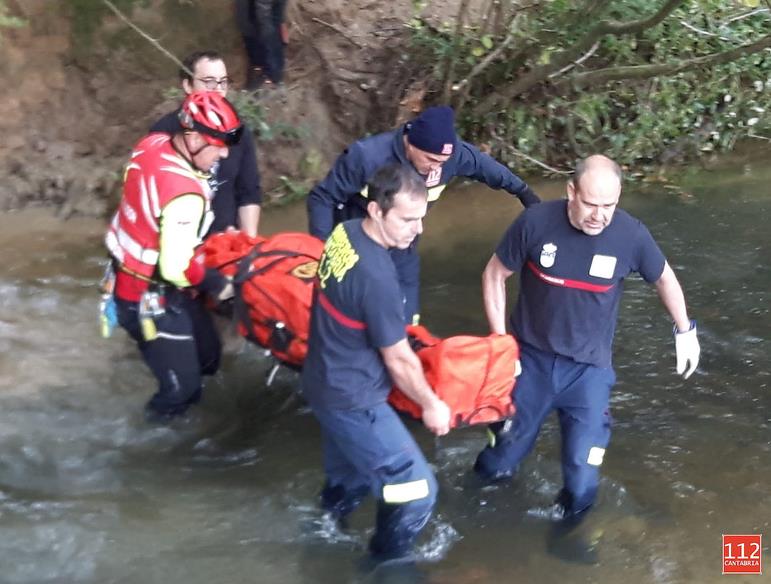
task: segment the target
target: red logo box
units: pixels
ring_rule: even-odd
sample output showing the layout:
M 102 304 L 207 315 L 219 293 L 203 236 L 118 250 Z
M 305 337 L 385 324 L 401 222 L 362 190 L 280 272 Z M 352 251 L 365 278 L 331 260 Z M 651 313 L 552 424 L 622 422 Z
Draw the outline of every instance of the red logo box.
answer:
M 723 550 L 722 569 L 722 574 L 762 574 L 762 535 L 758 534 L 748 535 L 724 535 L 722 537 Z

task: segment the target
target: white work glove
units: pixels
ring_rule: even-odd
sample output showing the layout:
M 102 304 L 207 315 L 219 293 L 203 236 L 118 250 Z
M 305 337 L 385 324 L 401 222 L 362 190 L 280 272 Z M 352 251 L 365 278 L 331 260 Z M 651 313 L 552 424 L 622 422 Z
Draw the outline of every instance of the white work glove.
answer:
M 697 332 L 696 321 L 692 319 L 689 331 L 683 332 L 679 332 L 676 325 L 674 331 L 676 355 L 676 371 L 686 379 L 696 370 L 699 362 L 700 352 L 700 348 L 697 336 Z

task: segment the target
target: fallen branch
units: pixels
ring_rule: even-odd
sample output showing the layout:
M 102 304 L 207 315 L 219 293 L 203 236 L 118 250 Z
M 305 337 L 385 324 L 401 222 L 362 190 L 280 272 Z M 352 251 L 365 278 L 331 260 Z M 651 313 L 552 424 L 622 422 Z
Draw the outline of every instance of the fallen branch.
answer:
M 458 102 L 458 109 L 461 109 L 467 100 L 470 87 L 469 82 L 481 73 L 505 51 L 514 39 L 516 37 L 512 32 L 495 50 L 490 53 L 472 69 L 466 77 L 459 83 L 452 88 L 456 91 L 462 91 L 461 96 Z
M 193 73 L 173 54 L 162 46 L 157 40 L 151 37 L 130 20 L 109 0 L 102 0 L 104 4 L 132 29 L 134 30 L 170 59 L 178 66 L 192 77 Z
M 771 142 L 771 138 L 761 135 L 757 134 L 756 135 L 752 129 L 748 132 L 747 136 L 751 138 L 754 138 L 766 141 Z
M 632 79 L 643 79 L 663 75 L 671 75 L 706 65 L 715 65 L 733 61 L 741 57 L 758 52 L 771 46 L 771 34 L 753 43 L 749 43 L 729 50 L 690 59 L 683 60 L 673 63 L 668 63 L 648 65 L 624 66 L 601 69 L 575 74 L 559 82 L 557 86 L 571 84 L 576 88 L 591 85 L 599 85 L 612 81 L 618 81 Z
M 492 138 L 503 144 L 505 149 L 506 149 L 515 155 L 541 167 L 553 173 L 563 175 L 570 175 L 574 172 L 560 170 L 550 166 L 545 163 L 526 154 L 509 144 L 498 135 L 494 129 L 490 133 Z
M 354 39 L 349 35 L 343 31 L 337 26 L 333 24 L 327 22 L 316 17 L 313 17 L 312 20 L 329 28 L 336 32 L 351 43 L 361 49 L 365 48 L 366 45 L 360 43 Z
M 552 79 L 558 77 L 564 73 L 583 63 L 594 54 L 600 45 L 598 40 L 586 53 L 579 58 L 574 61 L 563 68 L 549 75 L 547 79 Z
M 287 14 L 285 20 L 290 26 L 290 29 L 297 32 L 300 37 L 305 36 L 305 29 L 301 26 L 300 21 L 299 7 L 297 2 L 292 2 L 288 3 Z
M 549 64 L 537 66 L 518 78 L 512 83 L 499 92 L 493 92 L 479 102 L 474 108 L 474 113 L 478 115 L 488 111 L 498 103 L 507 102 L 524 93 L 546 80 L 552 74 L 574 61 L 598 41 L 607 35 L 635 34 L 660 23 L 685 0 L 667 0 L 654 14 L 647 18 L 626 22 L 602 20 L 569 48 L 558 52 L 553 56 Z M 598 2 L 598 6 L 604 8 L 609 2 Z
M 557 169 L 546 164 L 520 151 L 512 146 L 508 146 L 508 148 L 511 152 L 513 154 L 529 161 L 553 173 L 564 175 L 569 175 L 573 174 L 573 171 L 565 171 Z
M 443 80 L 442 84 L 443 88 L 442 99 L 442 103 L 449 103 L 452 89 L 452 79 L 454 75 L 456 60 L 456 53 L 460 45 L 467 11 L 468 10 L 469 0 L 461 0 L 456 19 L 456 24 L 455 33 L 453 39 L 453 46 L 452 50 L 448 52 L 443 65 Z
M 769 12 L 769 8 L 759 8 L 731 18 L 730 18 L 720 25 L 719 28 L 725 27 L 729 24 L 755 15 L 761 13 Z
M 699 28 L 691 24 L 684 20 L 681 20 L 680 23 L 686 28 L 703 36 L 716 37 L 723 41 L 732 42 L 736 42 L 736 39 L 734 39 L 720 35 L 720 34 L 707 31 Z
M 603 34 L 611 34 L 615 35 L 626 34 L 636 34 L 655 26 L 659 24 L 675 10 L 680 5 L 684 3 L 684 0 L 669 0 L 655 13 L 647 18 L 627 22 L 605 21 L 601 22 L 598 28 Z

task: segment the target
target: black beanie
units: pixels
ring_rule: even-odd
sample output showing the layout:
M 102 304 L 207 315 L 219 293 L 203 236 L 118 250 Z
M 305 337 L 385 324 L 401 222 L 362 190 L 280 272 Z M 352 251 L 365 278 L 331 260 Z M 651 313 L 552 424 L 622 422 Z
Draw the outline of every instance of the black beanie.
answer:
M 448 106 L 435 106 L 425 110 L 413 120 L 407 124 L 407 132 L 409 143 L 419 149 L 433 154 L 452 155 L 457 139 L 454 126 L 454 110 Z

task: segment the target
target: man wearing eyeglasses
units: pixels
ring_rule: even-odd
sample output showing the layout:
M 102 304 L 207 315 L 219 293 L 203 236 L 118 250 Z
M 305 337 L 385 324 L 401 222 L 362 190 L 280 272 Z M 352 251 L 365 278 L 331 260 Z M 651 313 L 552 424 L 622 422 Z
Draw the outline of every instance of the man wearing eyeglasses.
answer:
M 230 228 L 238 228 L 251 236 L 256 236 L 258 232 L 262 198 L 255 146 L 251 131 L 245 127 L 243 134 L 238 144 L 230 147 L 228 157 L 219 161 L 212 170 L 210 184 L 213 190 L 212 208 L 214 219 L 207 234 L 225 231 Z M 214 51 L 199 51 L 191 54 L 183 60 L 184 68 L 180 69 L 181 86 L 187 96 L 195 91 L 216 91 L 225 97 L 233 81 L 228 76 L 226 65 L 221 55 Z M 178 112 L 174 111 L 164 116 L 151 127 L 151 132 L 163 132 L 171 134 L 180 130 Z

